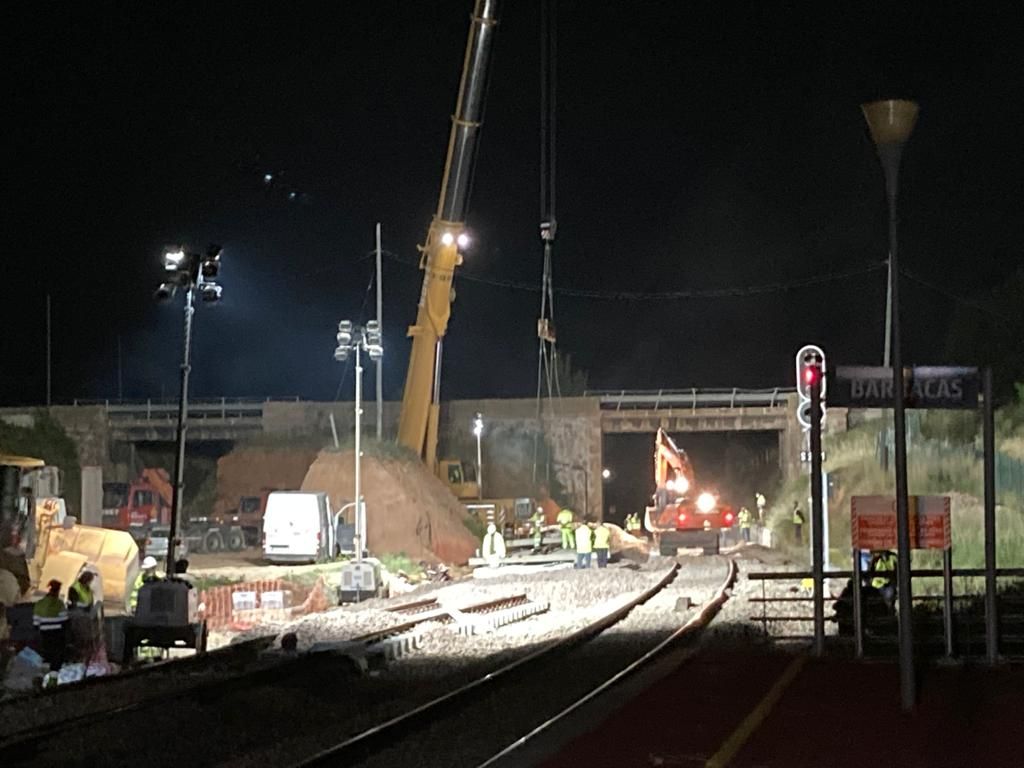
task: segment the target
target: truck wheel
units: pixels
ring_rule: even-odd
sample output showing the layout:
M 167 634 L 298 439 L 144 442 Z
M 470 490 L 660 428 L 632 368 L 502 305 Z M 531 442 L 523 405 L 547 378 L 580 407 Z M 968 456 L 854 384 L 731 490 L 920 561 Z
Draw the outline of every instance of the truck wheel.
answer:
M 219 531 L 209 531 L 205 536 L 203 540 L 205 550 L 210 553 L 219 553 L 223 548 L 223 542 Z
M 240 530 L 233 530 L 228 533 L 227 538 L 227 548 L 231 551 L 235 552 L 243 550 L 244 545 L 244 536 Z

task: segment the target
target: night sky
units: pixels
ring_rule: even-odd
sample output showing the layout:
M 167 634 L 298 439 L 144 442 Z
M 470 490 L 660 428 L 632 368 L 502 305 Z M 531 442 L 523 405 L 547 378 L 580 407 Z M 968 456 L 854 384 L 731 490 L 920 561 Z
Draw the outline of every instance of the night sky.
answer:
M 873 98 L 916 98 L 922 113 L 903 162 L 901 251 L 904 267 L 919 281 L 904 282 L 906 360 L 944 363 L 948 320 L 961 303 L 1004 282 L 1021 263 L 1023 80 L 1019 7 L 914 3 L 793 5 L 656 2 L 563 2 L 559 5 L 558 222 L 555 280 L 559 348 L 588 372 L 593 389 L 791 385 L 794 352 L 805 342 L 821 343 L 833 362 L 881 364 L 886 236 L 882 174 L 857 105 Z M 45 296 L 52 295 L 54 402 L 119 395 L 133 398 L 176 394 L 181 306 L 155 304 L 163 243 L 224 244 L 224 303 L 197 312 L 193 396 L 352 397 L 332 354 L 337 320 L 366 318 L 374 222 L 384 222 L 386 395 L 400 398 L 421 273 L 412 265 L 434 211 L 472 0 L 368 3 L 237 5 L 26 3 L 4 11 L 8 59 L 5 280 L 0 308 L 5 337 L 0 403 L 41 403 L 45 397 Z M 541 253 L 539 238 L 539 3 L 507 1 L 503 8 L 469 219 L 475 242 L 462 269 L 445 352 L 444 398 L 534 395 Z M 617 292 L 709 291 L 736 288 L 729 297 L 661 299 L 614 298 Z M 792 285 L 808 277 L 847 275 L 812 287 Z M 789 284 L 791 289 L 759 293 L 748 288 Z

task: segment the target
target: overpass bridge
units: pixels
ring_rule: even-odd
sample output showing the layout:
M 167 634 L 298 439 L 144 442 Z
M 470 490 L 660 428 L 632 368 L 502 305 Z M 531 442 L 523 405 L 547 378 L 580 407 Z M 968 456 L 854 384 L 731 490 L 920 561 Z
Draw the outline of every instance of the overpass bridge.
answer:
M 787 477 L 799 472 L 803 438 L 795 416 L 797 397 L 792 389 L 779 388 L 755 390 L 735 388 L 639 391 L 626 390 L 587 392 L 584 396 L 545 401 L 542 411 L 543 437 L 561 487 L 571 490 L 577 508 L 599 515 L 602 505 L 603 440 L 605 435 L 655 432 L 660 426 L 673 434 L 692 432 L 775 432 L 778 438 L 780 468 Z M 189 441 L 245 442 L 258 437 L 291 438 L 321 436 L 325 445 L 331 440 L 332 426 L 343 436 L 353 428 L 353 403 L 304 401 L 294 398 L 196 398 L 189 403 Z M 506 477 L 500 478 L 491 470 L 493 494 L 515 496 L 532 484 L 533 447 L 537 430 L 537 404 L 534 398 L 448 401 L 442 405 L 440 432 L 442 447 L 451 455 L 470 456 L 475 449 L 469 427 L 477 411 L 485 416 L 488 437 L 484 441 L 485 458 L 493 469 L 502 463 Z M 175 436 L 178 405 L 173 401 L 79 401 L 49 408 L 49 412 L 77 442 L 81 466 L 99 466 L 117 475 L 128 471 L 121 458 L 129 445 L 148 442 L 172 442 Z M 0 408 L 0 420 L 29 425 L 38 408 Z M 385 434 L 396 434 L 400 402 L 384 403 Z M 829 428 L 845 429 L 845 412 L 829 409 Z M 364 404 L 363 423 L 372 430 L 376 405 L 372 401 Z M 512 466 L 526 463 L 531 467 L 518 471 Z

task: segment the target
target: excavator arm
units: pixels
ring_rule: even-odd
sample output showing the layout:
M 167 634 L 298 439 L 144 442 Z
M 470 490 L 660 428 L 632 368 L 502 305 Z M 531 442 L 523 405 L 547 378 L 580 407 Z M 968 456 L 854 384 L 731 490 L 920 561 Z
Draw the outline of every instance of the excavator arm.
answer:
M 455 269 L 462 261 L 460 252 L 464 239 L 464 220 L 468 202 L 479 131 L 482 121 L 489 66 L 498 16 L 499 0 L 476 0 L 470 27 L 456 107 L 453 117 L 437 211 L 430 225 L 425 243 L 421 248 L 420 266 L 424 274 L 416 321 L 408 330 L 412 345 L 401 411 L 398 436 L 399 442 L 417 453 L 433 469 L 436 459 L 440 395 L 440 380 L 443 338 L 446 332 L 454 293 L 452 286 Z
M 655 483 L 658 490 L 667 489 L 685 493 L 694 485 L 695 476 L 687 455 L 677 447 L 672 439 L 665 433 L 663 429 L 659 428 L 655 441 L 654 465 L 655 471 Z

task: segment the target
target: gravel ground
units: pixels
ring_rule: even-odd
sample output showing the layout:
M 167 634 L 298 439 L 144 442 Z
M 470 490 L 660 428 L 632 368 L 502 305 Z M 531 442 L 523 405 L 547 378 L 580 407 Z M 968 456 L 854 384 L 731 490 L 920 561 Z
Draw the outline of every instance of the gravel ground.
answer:
M 612 568 L 602 571 L 548 571 L 532 576 L 490 579 L 479 583 L 466 581 L 422 590 L 436 593 L 443 604 L 461 605 L 524 591 L 533 599 L 552 603 L 552 612 L 486 635 L 460 636 L 446 629 L 429 636 L 430 645 L 377 676 L 357 677 L 346 660 L 329 657 L 300 659 L 284 670 L 203 690 L 173 701 L 177 732 L 203 735 L 202 739 L 182 739 L 173 755 L 158 749 L 141 747 L 135 735 L 152 726 L 152 708 L 107 717 L 98 712 L 86 730 L 69 728 L 42 741 L 32 765 L 109 765 L 147 763 L 149 768 L 165 765 L 277 765 L 335 742 L 345 732 L 355 732 L 483 674 L 509 658 L 564 634 L 652 585 L 671 567 L 667 560 L 640 569 Z M 286 628 L 299 634 L 301 644 L 347 638 L 395 624 L 399 617 L 381 610 L 379 603 L 343 608 L 301 618 Z M 397 604 L 420 598 L 418 593 L 387 602 Z
M 411 765 L 456 767 L 476 765 L 538 724 L 567 706 L 640 656 L 687 620 L 696 609 L 675 610 L 679 597 L 691 597 L 695 603 L 708 597 L 721 583 L 727 573 L 724 558 L 698 558 L 684 564 L 675 581 L 641 608 L 635 609 L 626 619 L 591 642 L 537 661 L 531 668 L 492 685 L 485 694 L 451 710 L 436 715 L 409 739 L 401 739 L 395 734 L 385 734 L 381 743 L 370 746 L 362 762 L 352 760 L 346 764 L 378 767 Z

